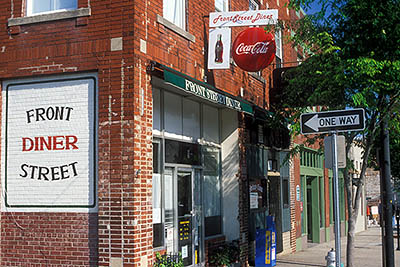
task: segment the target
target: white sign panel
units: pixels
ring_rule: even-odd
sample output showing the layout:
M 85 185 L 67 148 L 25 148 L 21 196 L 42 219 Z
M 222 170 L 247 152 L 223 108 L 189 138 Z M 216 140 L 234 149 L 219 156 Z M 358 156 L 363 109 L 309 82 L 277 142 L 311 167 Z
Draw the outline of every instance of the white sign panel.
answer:
M 257 209 L 258 207 L 258 193 L 256 192 L 251 192 L 250 195 L 250 209 Z
M 6 211 L 18 210 L 41 211 L 76 211 L 89 210 L 96 207 L 96 151 L 96 101 L 96 81 L 94 77 L 84 76 L 73 79 L 45 81 L 36 80 L 24 83 L 10 82 L 3 84 L 2 141 L 2 184 L 3 194 L 2 209 Z
M 182 256 L 183 260 L 184 259 L 188 257 L 188 245 L 184 246 L 183 246 L 181 250 Z
M 333 153 L 333 136 L 328 136 L 324 137 L 324 146 L 325 164 L 325 168 L 333 169 L 334 165 L 333 160 L 334 162 Z M 341 135 L 340 135 L 336 137 L 337 156 L 337 160 L 338 168 L 345 168 L 346 166 L 345 137 Z
M 278 19 L 278 9 L 272 9 L 270 10 L 249 10 L 245 11 L 223 12 L 216 12 L 210 13 L 209 24 L 210 27 L 225 27 L 246 26 L 267 25 L 272 24 L 276 24 Z
M 298 184 L 296 187 L 296 201 L 300 201 L 300 187 Z
M 167 231 L 167 236 L 166 241 L 167 251 L 168 255 L 169 253 L 173 253 L 174 251 L 173 240 L 174 242 L 174 228 L 168 228 Z
M 231 28 L 219 28 L 217 29 L 209 29 L 209 36 L 208 59 L 208 69 L 230 69 L 230 60 L 231 38 Z
M 365 129 L 365 113 L 364 109 L 350 109 L 348 110 L 339 110 L 322 112 L 314 113 L 309 113 L 301 114 L 300 120 L 301 124 L 301 130 L 302 134 L 308 134 L 323 133 L 335 131 L 359 131 Z

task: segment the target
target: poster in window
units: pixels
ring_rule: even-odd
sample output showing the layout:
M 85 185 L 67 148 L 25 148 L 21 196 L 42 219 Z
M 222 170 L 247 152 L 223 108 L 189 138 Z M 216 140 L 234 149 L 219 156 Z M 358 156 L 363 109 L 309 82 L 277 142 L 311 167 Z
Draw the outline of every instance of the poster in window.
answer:
M 258 193 L 256 192 L 251 192 L 250 195 L 250 209 L 258 209 Z
M 174 249 L 173 242 L 174 244 L 174 228 L 168 228 L 166 231 L 166 240 L 167 254 L 173 253 Z
M 188 256 L 188 246 L 186 245 L 187 246 L 183 246 L 182 249 L 181 254 L 182 252 L 182 258 L 187 258 Z
M 230 69 L 230 60 L 231 38 L 231 28 L 218 28 L 216 29 L 210 29 L 209 34 L 208 60 L 208 69 Z

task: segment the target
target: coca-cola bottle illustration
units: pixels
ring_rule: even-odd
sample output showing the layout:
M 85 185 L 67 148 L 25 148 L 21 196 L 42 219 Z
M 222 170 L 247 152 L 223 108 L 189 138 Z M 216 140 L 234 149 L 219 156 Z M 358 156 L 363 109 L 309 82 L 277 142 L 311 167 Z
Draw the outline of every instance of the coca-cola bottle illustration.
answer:
M 222 38 L 222 34 L 218 34 L 217 37 L 217 41 L 215 47 L 215 63 L 222 63 L 223 61 L 223 47 Z

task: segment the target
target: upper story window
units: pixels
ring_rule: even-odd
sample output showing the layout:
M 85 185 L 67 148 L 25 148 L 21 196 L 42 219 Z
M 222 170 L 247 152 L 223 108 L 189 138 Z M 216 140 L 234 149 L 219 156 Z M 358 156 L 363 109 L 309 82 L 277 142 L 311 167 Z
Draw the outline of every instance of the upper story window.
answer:
M 322 161 L 323 163 L 323 158 L 321 154 L 320 155 L 317 151 L 309 150 L 302 150 L 300 156 L 300 165 L 302 166 L 316 168 L 322 168 L 323 166 Z
M 172 23 L 181 28 L 185 30 L 186 24 L 185 26 L 186 10 L 185 0 L 163 0 L 163 17 Z
M 47 13 L 57 11 L 61 11 L 77 9 L 77 0 L 27 0 L 27 15 L 29 16 L 39 14 Z
M 229 5 L 228 0 L 215 0 L 215 10 L 218 12 L 225 12 L 229 11 Z
M 259 10 L 259 6 L 260 6 L 258 2 L 259 1 L 253 0 L 249 0 L 249 10 Z M 262 75 L 262 70 L 261 70 L 257 72 L 253 72 L 253 74 L 259 77 L 263 76 Z
M 276 62 L 277 68 L 280 68 L 283 60 L 282 55 L 283 54 L 282 49 L 282 32 L 280 29 L 276 29 L 275 34 L 276 52 Z
M 249 0 L 249 10 L 259 10 L 259 3 L 255 0 Z

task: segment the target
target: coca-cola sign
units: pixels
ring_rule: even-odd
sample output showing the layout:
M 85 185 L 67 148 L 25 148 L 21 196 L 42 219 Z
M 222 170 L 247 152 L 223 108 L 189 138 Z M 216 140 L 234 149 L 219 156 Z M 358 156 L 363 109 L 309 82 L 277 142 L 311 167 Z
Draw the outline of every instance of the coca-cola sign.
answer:
M 236 38 L 233 44 L 232 49 L 232 56 L 236 64 L 242 69 L 250 72 L 254 72 L 263 69 L 269 65 L 273 60 L 275 56 L 276 48 L 274 37 L 273 33 L 268 33 L 262 28 L 248 28 L 240 33 Z

